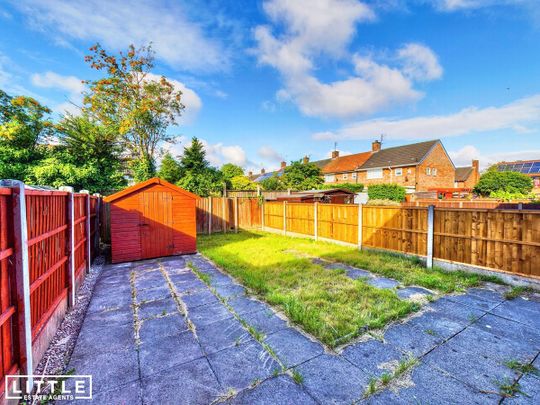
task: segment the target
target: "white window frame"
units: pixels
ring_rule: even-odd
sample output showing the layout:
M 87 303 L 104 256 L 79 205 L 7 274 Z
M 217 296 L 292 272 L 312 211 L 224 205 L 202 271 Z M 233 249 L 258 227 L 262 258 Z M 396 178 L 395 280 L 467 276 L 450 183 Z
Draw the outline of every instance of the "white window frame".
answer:
M 383 177 L 383 169 L 381 168 L 377 169 L 368 169 L 367 172 L 367 179 L 382 179 Z
M 437 168 L 433 168 L 432 171 L 432 176 L 437 176 Z
M 348 180 L 348 175 L 347 173 L 343 173 L 342 178 L 342 180 Z
M 358 173 L 354 172 L 351 174 L 351 178 L 354 180 L 358 179 L 357 178 L 357 174 Z
M 426 175 L 431 176 L 431 169 L 432 168 L 428 167 L 426 169 Z
M 325 183 L 333 183 L 335 178 L 335 176 L 331 174 L 328 174 L 324 176 Z
M 395 176 L 402 176 L 403 174 L 403 169 L 401 168 L 397 168 L 393 170 L 395 171 L 394 172 Z

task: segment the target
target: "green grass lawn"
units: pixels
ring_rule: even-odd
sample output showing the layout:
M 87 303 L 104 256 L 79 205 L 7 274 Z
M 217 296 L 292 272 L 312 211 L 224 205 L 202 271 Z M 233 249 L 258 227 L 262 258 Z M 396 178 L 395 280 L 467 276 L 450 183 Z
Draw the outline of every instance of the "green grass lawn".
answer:
M 418 309 L 418 304 L 399 299 L 394 291 L 379 289 L 366 284 L 364 280 L 352 280 L 345 275 L 343 270 L 328 270 L 311 262 L 310 256 L 346 263 L 399 280 L 406 284 L 414 284 L 444 292 L 454 291 L 479 284 L 481 280 L 479 276 L 459 272 L 450 273 L 437 269 L 427 270 L 416 260 L 394 255 L 362 251 L 348 247 L 305 239 L 288 237 L 262 232 L 242 232 L 237 234 L 216 234 L 209 236 L 199 236 L 198 249 L 224 270 L 234 276 L 261 298 L 284 311 L 289 319 L 331 347 L 342 344 L 369 329 L 379 328 Z

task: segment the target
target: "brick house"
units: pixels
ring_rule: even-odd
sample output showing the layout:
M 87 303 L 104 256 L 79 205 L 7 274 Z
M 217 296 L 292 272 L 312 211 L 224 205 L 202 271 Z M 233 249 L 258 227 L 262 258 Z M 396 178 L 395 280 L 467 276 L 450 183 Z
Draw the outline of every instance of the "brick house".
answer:
M 472 165 L 463 167 L 456 167 L 454 187 L 459 188 L 463 188 L 472 189 L 477 183 L 480 177 L 479 168 L 479 160 L 472 160 Z
M 358 168 L 362 166 L 367 161 L 371 155 L 371 152 L 365 152 L 343 156 L 344 157 L 339 157 L 339 151 L 333 151 L 331 159 L 327 163 L 322 166 L 322 171 L 325 183 L 331 184 L 350 183 L 362 183 L 358 181 Z
M 440 140 L 424 142 L 383 149 L 379 141 L 372 142 L 372 151 L 356 154 L 358 161 L 365 160 L 354 169 L 356 176 L 353 182 L 363 184 L 368 187 L 373 184 L 392 183 L 398 184 L 415 191 L 425 191 L 435 188 L 454 188 L 455 174 L 455 167 Z M 325 175 L 325 180 L 331 180 L 327 183 L 336 184 L 340 182 L 347 182 L 339 172 L 333 172 L 325 167 L 323 171 Z M 332 176 L 336 176 L 337 181 L 332 181 Z
M 497 169 L 500 171 L 513 171 L 521 173 L 526 175 L 532 179 L 533 183 L 533 192 L 536 194 L 540 194 L 540 160 L 529 160 L 527 161 L 523 161 L 501 162 L 497 163 Z

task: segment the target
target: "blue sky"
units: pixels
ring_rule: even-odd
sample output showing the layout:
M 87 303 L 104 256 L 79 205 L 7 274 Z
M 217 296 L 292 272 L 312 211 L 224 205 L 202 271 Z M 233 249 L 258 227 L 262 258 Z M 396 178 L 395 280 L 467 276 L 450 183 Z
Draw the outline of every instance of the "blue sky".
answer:
M 80 103 L 81 80 L 97 76 L 83 61 L 89 47 L 97 41 L 112 52 L 124 49 L 131 43 L 141 45 L 152 42 L 156 55 L 156 74 L 164 75 L 184 92 L 185 114 L 180 125 L 170 130 L 179 137 L 176 145 L 162 145 L 178 154 L 194 135 L 205 141 L 210 162 L 217 165 L 231 161 L 253 171 L 277 168 L 282 158 L 288 161 L 309 155 L 312 160 L 327 157 L 335 142 L 342 153 L 368 151 L 372 140 L 384 134 L 384 147 L 440 138 L 457 165 L 469 165 L 472 158 L 480 158 L 482 166 L 501 160 L 540 158 L 540 5 L 538 0 L 307 0 L 228 1 L 206 0 L 177 1 L 171 0 L 111 2 L 100 0 L 0 0 L 0 87 L 12 94 L 32 95 L 59 113 L 73 109 L 71 102 Z

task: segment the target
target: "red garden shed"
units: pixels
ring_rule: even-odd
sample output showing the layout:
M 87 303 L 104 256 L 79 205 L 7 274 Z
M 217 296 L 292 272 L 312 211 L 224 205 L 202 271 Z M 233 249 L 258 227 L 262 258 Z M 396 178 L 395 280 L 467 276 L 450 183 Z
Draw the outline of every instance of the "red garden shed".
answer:
M 112 252 L 112 262 L 114 263 L 196 252 L 196 201 L 198 196 L 180 188 L 159 178 L 154 178 L 144 181 L 107 197 L 103 200 L 110 204 L 110 225 Z

